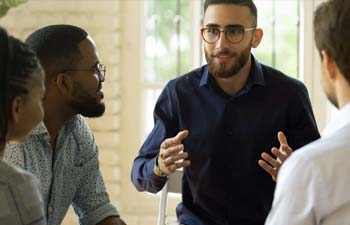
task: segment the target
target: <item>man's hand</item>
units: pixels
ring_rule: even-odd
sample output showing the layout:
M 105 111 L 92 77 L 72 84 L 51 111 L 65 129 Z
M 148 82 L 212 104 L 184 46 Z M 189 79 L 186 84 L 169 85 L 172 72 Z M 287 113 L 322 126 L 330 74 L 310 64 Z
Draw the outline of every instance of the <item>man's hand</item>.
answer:
M 159 172 L 154 166 L 154 171 L 157 176 L 161 176 L 160 172 L 166 175 L 169 175 L 175 172 L 175 170 L 182 167 L 186 167 L 190 165 L 190 161 L 189 160 L 185 160 L 188 156 L 188 152 L 183 152 L 184 148 L 184 144 L 181 144 L 182 140 L 188 136 L 189 132 L 188 130 L 184 130 L 180 132 L 176 135 L 177 136 L 171 138 L 165 139 L 162 143 L 160 147 L 160 152 L 158 158 Z
M 278 139 L 280 143 L 280 146 L 278 150 L 275 146 L 271 150 L 271 151 L 275 157 L 278 157 L 276 159 L 272 157 L 268 154 L 264 152 L 261 156 L 263 158 L 262 159 L 258 161 L 259 165 L 267 172 L 271 175 L 273 180 L 276 181 L 277 179 L 278 173 L 280 168 L 286 159 L 292 154 L 292 150 L 289 146 L 287 142 L 287 139 L 282 131 L 278 132 Z

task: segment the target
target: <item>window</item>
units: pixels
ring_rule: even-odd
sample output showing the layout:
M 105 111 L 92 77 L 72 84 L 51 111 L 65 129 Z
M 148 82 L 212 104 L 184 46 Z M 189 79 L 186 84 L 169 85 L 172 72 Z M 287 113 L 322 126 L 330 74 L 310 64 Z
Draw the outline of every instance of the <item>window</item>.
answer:
M 260 61 L 267 65 L 269 65 L 282 71 L 287 74 L 296 78 L 299 78 L 299 23 L 300 11 L 299 2 L 301 0 L 287 0 L 283 1 L 277 0 L 255 0 L 255 3 L 258 9 L 258 27 L 261 27 L 264 31 L 264 35 L 261 43 L 258 48 L 252 50 L 253 52 Z
M 144 71 L 142 82 L 143 90 L 143 109 L 145 109 L 143 116 L 143 120 L 144 128 L 141 135 L 145 138 L 152 128 L 153 124 L 152 116 L 155 102 L 164 86 L 168 81 L 189 71 L 193 68 L 199 66 L 201 57 L 199 29 L 201 18 L 201 1 L 175 0 L 170 1 L 156 0 L 145 1 L 145 18 Z

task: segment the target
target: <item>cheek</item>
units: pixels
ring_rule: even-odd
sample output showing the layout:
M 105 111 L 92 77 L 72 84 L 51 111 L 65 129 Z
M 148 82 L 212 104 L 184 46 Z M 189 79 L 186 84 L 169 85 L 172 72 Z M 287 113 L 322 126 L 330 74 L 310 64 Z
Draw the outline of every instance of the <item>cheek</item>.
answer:
M 31 118 L 30 123 L 28 128 L 31 129 L 32 129 L 39 123 L 43 120 L 44 116 L 44 110 L 41 101 L 39 101 L 32 105 L 30 115 L 31 113 Z

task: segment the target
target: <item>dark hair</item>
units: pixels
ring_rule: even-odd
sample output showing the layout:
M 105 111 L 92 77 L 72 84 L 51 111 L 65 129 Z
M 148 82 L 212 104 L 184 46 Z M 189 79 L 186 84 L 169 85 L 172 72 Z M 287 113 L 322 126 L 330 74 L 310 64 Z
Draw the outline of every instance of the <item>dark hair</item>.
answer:
M 320 53 L 324 49 L 336 63 L 341 72 L 348 82 L 350 83 L 350 14 L 350 1 L 336 0 L 332 0 L 327 2 L 320 5 L 316 11 L 314 17 L 314 33 L 316 45 Z
M 57 74 L 64 70 L 74 66 L 74 65 L 82 56 L 78 46 L 80 42 L 87 38 L 88 35 L 86 31 L 78 27 L 70 25 L 50 25 L 37 30 L 31 34 L 27 37 L 26 42 L 37 54 L 44 69 L 46 73 L 46 83 L 50 81 Z
M 11 106 L 13 99 L 17 96 L 24 96 L 29 92 L 26 88 L 27 82 L 30 79 L 34 78 L 33 76 L 44 73 L 36 55 L 29 47 L 19 40 L 13 37 L 7 35 L 6 31 L 0 27 L 0 101 L 0 144 L 5 142 L 8 129 L 8 122 L 11 116 Z
M 256 27 L 257 25 L 257 19 L 258 15 L 256 6 L 252 0 L 205 0 L 204 5 L 204 14 L 209 6 L 211 5 L 222 4 L 233 4 L 241 6 L 245 6 L 249 8 L 254 18 L 254 22 L 253 26 Z

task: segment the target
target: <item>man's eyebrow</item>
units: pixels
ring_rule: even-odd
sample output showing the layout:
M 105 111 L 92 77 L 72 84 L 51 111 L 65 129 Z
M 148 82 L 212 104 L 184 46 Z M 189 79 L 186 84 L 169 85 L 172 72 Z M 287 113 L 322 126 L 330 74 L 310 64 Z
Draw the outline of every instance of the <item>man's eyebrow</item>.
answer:
M 221 27 L 217 24 L 211 23 L 208 24 L 207 23 L 205 27 L 210 28 L 219 28 Z M 230 25 L 226 25 L 225 28 L 240 27 L 244 27 L 243 25 L 239 24 L 228 24 Z
M 240 24 L 228 24 L 230 25 L 226 25 L 225 28 L 242 28 L 243 27 L 244 29 L 244 26 Z
M 210 23 L 208 24 L 206 24 L 205 27 L 212 28 L 219 28 L 220 26 L 216 24 Z

